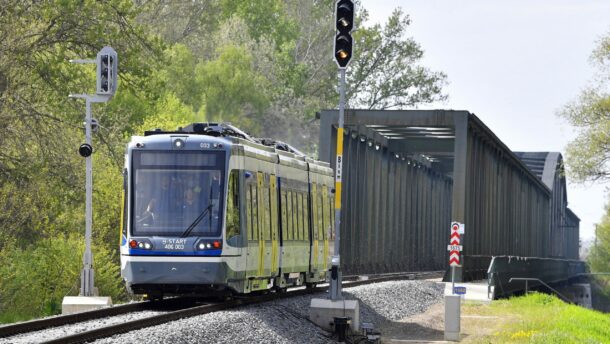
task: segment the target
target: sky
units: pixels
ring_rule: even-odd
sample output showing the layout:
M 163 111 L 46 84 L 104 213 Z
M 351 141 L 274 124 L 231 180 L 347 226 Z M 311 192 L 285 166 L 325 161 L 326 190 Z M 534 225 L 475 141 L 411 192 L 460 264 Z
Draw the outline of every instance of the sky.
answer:
M 362 0 L 361 4 L 371 15 L 367 24 L 383 23 L 396 7 L 400 7 L 412 18 L 407 34 L 420 44 L 424 52 L 423 64 L 432 70 L 446 72 L 449 84 L 444 89 L 449 101 L 419 108 L 435 108 L 465 110 L 475 114 L 513 151 L 558 151 L 565 155 L 566 144 L 576 136 L 575 130 L 557 114 L 567 103 L 576 99 L 578 95 L 593 79 L 596 69 L 590 62 L 590 55 L 602 36 L 610 33 L 610 0 L 513 0 L 509 1 L 469 0 Z M 581 239 L 590 240 L 594 237 L 595 224 L 601 220 L 607 200 L 609 184 L 573 184 L 568 176 L 568 206 L 581 218 L 580 231 Z

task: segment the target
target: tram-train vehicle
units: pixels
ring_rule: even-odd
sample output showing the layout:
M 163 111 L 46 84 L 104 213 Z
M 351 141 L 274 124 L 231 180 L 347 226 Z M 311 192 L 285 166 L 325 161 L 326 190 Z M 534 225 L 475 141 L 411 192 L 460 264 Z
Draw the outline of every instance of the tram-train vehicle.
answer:
M 334 237 L 333 172 L 327 163 L 310 159 L 287 144 L 267 139 L 255 139 L 229 124 L 195 123 L 174 131 L 153 130 L 131 138 L 125 155 L 123 211 L 121 230 L 121 274 L 131 292 L 158 299 L 166 295 L 226 293 L 242 294 L 301 285 L 311 286 L 327 280 L 333 248 L 330 244 Z

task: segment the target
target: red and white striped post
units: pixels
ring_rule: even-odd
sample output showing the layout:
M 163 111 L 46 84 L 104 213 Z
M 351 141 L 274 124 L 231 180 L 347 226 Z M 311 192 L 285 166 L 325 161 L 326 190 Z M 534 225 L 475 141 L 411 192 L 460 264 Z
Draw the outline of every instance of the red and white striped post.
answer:
M 448 251 L 450 252 L 449 257 L 449 264 L 451 268 L 452 272 L 452 294 L 454 294 L 455 280 L 455 266 L 460 267 L 460 251 L 462 250 L 462 246 L 460 244 L 460 234 L 459 232 L 460 228 L 460 224 L 457 222 L 452 222 L 451 226 L 450 237 L 450 243 L 448 247 Z

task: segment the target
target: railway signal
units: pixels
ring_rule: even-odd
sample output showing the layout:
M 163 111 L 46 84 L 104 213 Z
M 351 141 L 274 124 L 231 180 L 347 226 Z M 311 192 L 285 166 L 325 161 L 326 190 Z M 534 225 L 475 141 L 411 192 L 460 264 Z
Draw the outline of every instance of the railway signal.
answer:
M 97 65 L 97 89 L 96 93 L 99 95 L 107 95 L 111 96 L 115 93 L 117 84 L 118 64 L 118 59 L 116 51 L 110 47 L 104 47 L 97 55 L 96 63 Z
M 341 293 L 341 282 L 342 278 L 340 270 L 340 257 L 339 253 L 340 245 L 340 227 L 341 205 L 342 175 L 342 167 L 343 137 L 345 98 L 345 82 L 346 68 L 352 56 L 352 41 L 351 32 L 353 28 L 355 6 L 353 0 L 337 0 L 335 9 L 336 31 L 334 57 L 339 67 L 340 75 L 340 79 L 339 120 L 337 132 L 336 153 L 335 176 L 335 238 L 331 269 L 331 277 L 330 296 L 331 300 L 338 300 L 342 299 Z
M 353 39 L 350 32 L 353 30 L 354 12 L 355 7 L 352 0 L 339 0 L 336 4 L 336 32 L 334 48 L 335 59 L 339 67 L 343 69 L 347 67 L 352 57 Z
M 92 190 L 93 186 L 92 173 L 92 132 L 97 129 L 98 125 L 97 121 L 91 117 L 91 104 L 106 102 L 111 99 L 115 92 L 117 87 L 118 65 L 118 57 L 116 52 L 113 48 L 106 46 L 101 49 L 98 53 L 96 59 L 85 60 L 81 59 L 70 60 L 71 63 L 86 64 L 96 64 L 96 94 L 70 94 L 69 98 L 76 98 L 85 99 L 86 104 L 85 123 L 85 136 L 86 142 L 81 145 L 78 150 L 79 154 L 86 159 L 86 196 L 85 219 L 86 223 L 85 227 L 85 251 L 83 257 L 83 269 L 81 273 L 81 283 L 80 296 L 93 296 L 97 293 L 94 284 L 94 279 L 93 260 L 91 250 L 92 222 Z
M 81 144 L 78 151 L 81 156 L 86 158 L 92 155 L 93 149 L 91 145 L 87 143 L 83 143 L 85 144 Z

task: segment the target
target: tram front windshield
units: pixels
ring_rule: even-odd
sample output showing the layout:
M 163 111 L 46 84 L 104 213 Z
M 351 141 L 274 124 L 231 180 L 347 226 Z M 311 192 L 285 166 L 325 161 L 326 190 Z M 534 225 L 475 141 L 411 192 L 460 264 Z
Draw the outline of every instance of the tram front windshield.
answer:
M 133 176 L 132 183 L 134 196 L 132 206 L 133 211 L 132 234 L 136 236 L 220 236 L 223 206 L 224 174 L 224 152 L 200 152 L 178 151 L 165 152 L 139 151 L 133 153 Z

